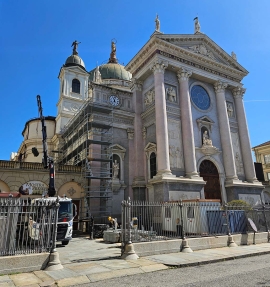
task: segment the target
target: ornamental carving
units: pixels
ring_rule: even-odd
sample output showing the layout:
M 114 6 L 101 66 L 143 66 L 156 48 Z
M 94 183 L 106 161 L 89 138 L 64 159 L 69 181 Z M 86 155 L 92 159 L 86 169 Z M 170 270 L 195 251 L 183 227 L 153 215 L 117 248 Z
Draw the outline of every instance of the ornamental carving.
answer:
M 155 99 L 155 90 L 153 89 L 149 90 L 145 95 L 144 102 L 146 106 L 147 106 L 153 103 Z
M 234 88 L 232 92 L 233 92 L 234 97 L 237 98 L 239 97 L 242 98 L 246 90 L 247 89 L 245 89 L 241 87 L 238 87 Z
M 182 68 L 178 71 L 177 75 L 179 82 L 180 80 L 184 80 L 184 81 L 189 79 L 189 78 L 192 74 L 192 72 L 190 71 L 185 70 L 187 69 Z
M 189 49 L 196 53 L 200 54 L 204 56 L 206 56 L 214 60 L 216 60 L 216 59 L 211 51 L 206 48 L 205 45 L 201 44 L 200 45 L 196 45 L 189 47 Z
M 163 74 L 165 70 L 168 66 L 168 62 L 160 60 L 161 59 L 156 59 L 152 65 L 150 66 L 150 70 L 151 70 L 155 73 L 162 72 Z
M 145 139 L 147 134 L 147 130 L 146 127 L 143 127 L 142 132 L 143 139 Z
M 170 163 L 170 167 L 173 168 L 182 168 L 183 156 L 182 152 L 179 147 L 175 147 L 174 145 L 171 146 L 170 144 L 169 149 Z
M 130 85 L 131 91 L 135 90 L 142 91 L 142 82 L 134 78 L 132 78 Z
M 127 131 L 128 139 L 132 140 L 133 138 L 134 140 L 134 129 L 128 128 Z
M 174 103 L 177 102 L 176 93 L 176 89 L 172 87 L 167 87 L 165 91 L 166 92 L 166 96 L 167 100 Z
M 225 92 L 226 87 L 227 89 L 228 84 L 220 81 L 221 80 L 217 81 L 214 85 L 214 88 L 216 92 L 216 93 L 221 92 Z

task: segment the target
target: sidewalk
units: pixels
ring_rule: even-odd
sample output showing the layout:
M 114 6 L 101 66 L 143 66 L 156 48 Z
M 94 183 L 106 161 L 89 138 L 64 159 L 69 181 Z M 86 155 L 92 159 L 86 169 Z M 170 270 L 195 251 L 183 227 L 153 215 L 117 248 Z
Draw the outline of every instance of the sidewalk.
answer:
M 144 273 L 167 269 L 171 267 L 185 267 L 189 266 L 234 259 L 270 253 L 270 243 L 265 243 L 261 244 L 244 246 L 219 248 L 195 251 L 192 253 L 176 253 L 157 255 L 142 257 L 137 260 L 131 261 L 127 261 L 120 259 L 120 253 L 119 244 L 115 244 L 107 246 L 97 241 L 85 241 L 86 245 L 91 245 L 92 249 L 89 255 L 89 250 L 78 250 L 78 247 L 72 252 L 67 253 L 68 249 L 58 249 L 64 269 L 53 271 L 36 271 L 34 272 L 0 276 L 0 287 L 15 286 L 37 287 L 54 286 L 71 286 L 104 280 L 112 278 Z M 78 258 L 78 254 L 82 255 L 83 251 L 83 258 Z M 73 245 L 70 250 L 76 245 L 76 239 Z M 99 251 L 97 247 L 100 247 Z

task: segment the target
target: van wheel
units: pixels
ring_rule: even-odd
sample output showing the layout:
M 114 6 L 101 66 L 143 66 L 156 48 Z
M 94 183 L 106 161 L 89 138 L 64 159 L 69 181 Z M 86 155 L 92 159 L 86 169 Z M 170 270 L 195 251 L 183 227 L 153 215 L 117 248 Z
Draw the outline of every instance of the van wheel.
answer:
M 68 245 L 69 241 L 62 241 L 62 245 Z

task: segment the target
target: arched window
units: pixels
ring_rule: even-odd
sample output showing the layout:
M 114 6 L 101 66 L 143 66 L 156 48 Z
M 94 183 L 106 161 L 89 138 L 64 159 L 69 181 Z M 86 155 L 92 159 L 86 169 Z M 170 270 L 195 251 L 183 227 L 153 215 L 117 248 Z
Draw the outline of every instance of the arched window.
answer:
M 152 178 L 157 174 L 156 159 L 156 155 L 153 151 L 150 156 L 150 178 Z
M 72 82 L 72 91 L 73 93 L 77 93 L 80 94 L 80 81 L 77 79 L 73 79 Z

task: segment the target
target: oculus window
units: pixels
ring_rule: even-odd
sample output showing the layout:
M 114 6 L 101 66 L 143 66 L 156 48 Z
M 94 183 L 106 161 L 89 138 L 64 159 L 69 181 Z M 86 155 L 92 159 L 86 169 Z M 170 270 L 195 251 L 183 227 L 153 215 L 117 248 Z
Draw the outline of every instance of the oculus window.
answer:
M 202 110 L 206 110 L 209 109 L 210 105 L 210 98 L 207 92 L 203 87 L 199 85 L 196 85 L 192 87 L 191 92 L 191 98 L 196 107 L 197 107 Z

